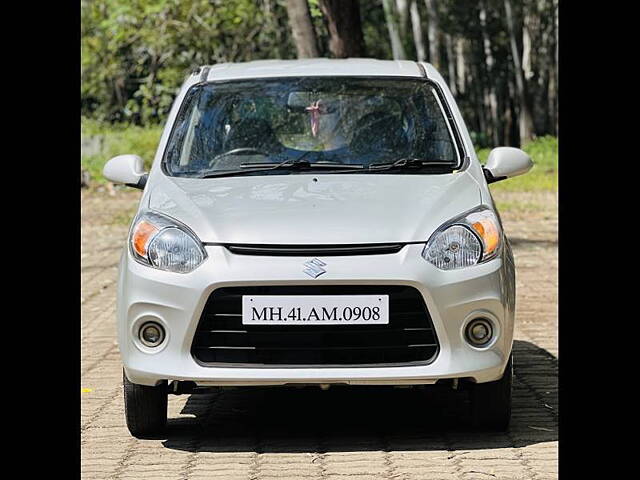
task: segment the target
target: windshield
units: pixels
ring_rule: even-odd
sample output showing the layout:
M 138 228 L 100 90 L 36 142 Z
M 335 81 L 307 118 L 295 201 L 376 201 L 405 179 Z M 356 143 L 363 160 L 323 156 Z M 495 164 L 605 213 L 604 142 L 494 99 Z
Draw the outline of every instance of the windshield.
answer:
M 453 169 L 458 163 L 457 153 L 434 88 L 427 82 L 417 80 L 357 78 L 304 78 L 231 81 L 198 85 L 190 90 L 178 116 L 166 150 L 165 169 L 169 175 L 200 177 L 210 174 L 251 170 L 250 174 L 297 173 L 300 169 L 286 168 L 271 171 L 266 167 L 283 163 L 289 166 L 302 158 L 313 167 L 334 167 L 340 172 L 339 168 L 363 166 L 359 173 L 373 172 L 376 166 L 405 160 L 420 161 L 415 173 L 428 173 L 429 162 Z M 323 172 L 333 172 L 332 168 L 324 168 Z

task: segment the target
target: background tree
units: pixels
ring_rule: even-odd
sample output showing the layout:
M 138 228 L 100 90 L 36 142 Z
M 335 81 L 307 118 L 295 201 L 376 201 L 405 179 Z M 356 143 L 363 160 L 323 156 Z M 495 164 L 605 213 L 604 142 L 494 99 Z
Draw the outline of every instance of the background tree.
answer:
M 399 14 L 394 0 L 382 0 L 390 40 L 392 49 L 393 59 L 398 60 L 403 60 L 407 58 L 401 37 L 400 20 Z
M 286 59 L 316 57 L 368 57 L 386 59 L 428 60 L 440 71 L 455 96 L 477 147 L 501 144 L 517 146 L 536 136 L 557 135 L 557 54 L 558 0 L 480 0 L 473 2 L 448 0 L 81 0 L 81 110 L 83 116 L 104 122 L 149 125 L 163 123 L 176 92 L 187 73 L 198 65 L 276 58 Z
M 330 35 L 329 46 L 331 52 L 335 58 L 359 57 L 364 56 L 364 45 L 361 24 L 359 5 L 358 0 L 319 0 L 318 2 L 321 10 L 326 18 L 327 26 Z
M 410 10 L 413 38 L 416 51 L 416 61 L 426 61 L 426 54 L 423 34 L 422 25 L 422 20 L 420 14 L 417 0 L 411 0 Z
M 518 38 L 522 32 L 526 32 L 526 27 L 524 27 L 522 20 L 516 22 L 510 0 L 504 0 L 505 12 L 505 16 L 508 28 L 511 51 L 511 55 L 514 67 L 514 74 L 519 103 L 519 131 L 520 143 L 530 139 L 534 136 L 533 120 L 530 107 L 529 98 L 522 65 L 522 58 L 518 43 Z
M 440 69 L 440 42 L 439 19 L 438 8 L 437 10 L 436 0 L 424 0 L 427 8 L 428 22 L 429 57 L 429 62 L 433 64 L 436 69 Z
M 287 8 L 289 20 L 293 35 L 294 42 L 296 46 L 298 58 L 311 58 L 319 56 L 315 31 L 313 27 L 307 0 L 287 0 Z

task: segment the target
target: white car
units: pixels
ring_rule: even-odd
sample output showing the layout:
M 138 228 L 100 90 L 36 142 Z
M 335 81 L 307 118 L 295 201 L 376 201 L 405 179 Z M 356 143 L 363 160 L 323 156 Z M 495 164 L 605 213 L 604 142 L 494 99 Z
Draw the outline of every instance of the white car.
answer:
M 506 430 L 510 419 L 515 291 L 514 260 L 487 184 L 526 172 L 533 166 L 529 156 L 517 148 L 494 148 L 484 168 L 479 162 L 466 127 L 446 83 L 429 63 L 364 59 L 317 59 L 290 61 L 261 61 L 200 67 L 186 79 L 172 107 L 150 172 L 145 174 L 141 157 L 125 154 L 111 159 L 103 170 L 107 180 L 145 189 L 120 262 L 117 309 L 118 339 L 124 367 L 124 392 L 127 426 L 133 435 L 141 437 L 160 432 L 167 420 L 167 395 L 225 386 L 306 385 L 375 385 L 408 386 L 444 383 L 470 392 L 472 420 L 480 428 Z

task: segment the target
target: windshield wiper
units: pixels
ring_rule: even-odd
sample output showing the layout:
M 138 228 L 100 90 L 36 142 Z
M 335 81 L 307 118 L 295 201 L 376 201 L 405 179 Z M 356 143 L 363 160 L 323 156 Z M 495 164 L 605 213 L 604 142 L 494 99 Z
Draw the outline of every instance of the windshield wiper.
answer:
M 198 178 L 209 178 L 227 176 L 241 175 L 258 172 L 280 169 L 305 170 L 309 169 L 322 168 L 329 170 L 339 170 L 344 169 L 348 170 L 359 169 L 364 169 L 364 165 L 360 164 L 338 164 L 316 163 L 311 163 L 305 160 L 293 159 L 288 159 L 278 164 L 268 163 L 245 163 L 240 165 L 241 170 L 237 170 L 213 172 L 203 174 Z
M 314 162 L 309 162 L 305 160 L 296 160 L 292 161 L 288 160 L 276 165 L 272 163 L 262 163 L 258 162 L 254 163 L 247 163 L 239 165 L 242 168 L 261 168 L 274 169 L 283 168 L 302 169 L 315 168 L 350 169 L 363 169 L 365 165 L 359 164 L 326 163 Z
M 380 171 L 399 168 L 405 169 L 429 167 L 434 167 L 440 169 L 444 169 L 450 171 L 454 170 L 451 161 L 439 160 L 427 160 L 410 157 L 403 157 L 392 162 L 373 164 L 369 165 L 369 170 Z

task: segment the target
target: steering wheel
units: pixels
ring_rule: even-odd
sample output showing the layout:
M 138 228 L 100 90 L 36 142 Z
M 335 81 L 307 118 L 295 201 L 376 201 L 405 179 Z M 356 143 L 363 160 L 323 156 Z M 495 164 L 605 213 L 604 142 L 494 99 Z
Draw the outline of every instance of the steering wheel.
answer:
M 263 151 L 252 147 L 239 147 L 241 148 L 236 148 L 219 154 L 212 158 L 209 162 L 209 167 L 212 167 L 215 162 L 219 159 L 225 156 L 246 153 L 260 154 L 268 157 L 269 153 Z

